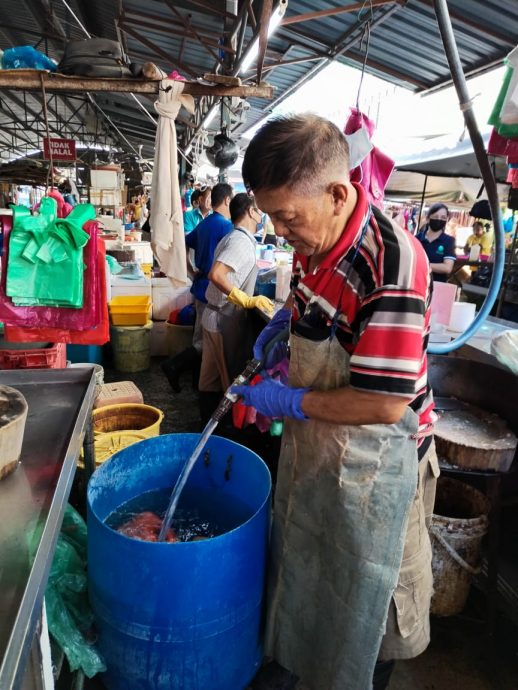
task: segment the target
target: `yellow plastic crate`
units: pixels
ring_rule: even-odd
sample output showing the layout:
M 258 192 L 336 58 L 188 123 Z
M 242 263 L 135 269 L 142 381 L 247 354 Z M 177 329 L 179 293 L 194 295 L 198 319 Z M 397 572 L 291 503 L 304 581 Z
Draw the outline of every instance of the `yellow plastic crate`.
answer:
M 114 326 L 144 326 L 150 317 L 151 309 L 151 298 L 145 295 L 141 296 L 122 295 L 113 298 L 109 303 L 109 309 L 111 321 Z

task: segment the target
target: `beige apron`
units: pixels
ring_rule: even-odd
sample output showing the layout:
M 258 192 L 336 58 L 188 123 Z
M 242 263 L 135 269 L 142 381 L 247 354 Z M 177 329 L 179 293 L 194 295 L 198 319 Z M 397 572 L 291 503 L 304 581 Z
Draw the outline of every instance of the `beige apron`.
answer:
M 418 427 L 418 416 L 408 407 L 401 421 L 391 425 L 377 424 L 358 426 L 337 425 L 313 420 L 301 421 L 286 419 L 275 498 L 267 628 L 267 651 L 281 664 L 297 675 L 313 690 L 371 690 L 373 671 L 383 635 L 390 601 L 396 587 L 403 554 L 406 526 L 417 483 L 417 448 L 414 436 Z M 289 382 L 293 386 L 329 391 L 349 384 L 349 356 L 334 336 L 317 342 L 292 334 Z
M 234 380 L 243 370 L 250 355 L 253 342 L 253 334 L 247 323 L 247 310 L 229 302 L 218 310 L 218 328 L 222 336 L 224 347 L 224 356 L 230 381 Z M 258 268 L 255 261 L 252 269 L 239 289 L 249 295 L 253 296 L 258 272 Z M 235 228 L 247 236 L 252 244 L 255 258 L 256 241 L 246 231 L 240 228 Z

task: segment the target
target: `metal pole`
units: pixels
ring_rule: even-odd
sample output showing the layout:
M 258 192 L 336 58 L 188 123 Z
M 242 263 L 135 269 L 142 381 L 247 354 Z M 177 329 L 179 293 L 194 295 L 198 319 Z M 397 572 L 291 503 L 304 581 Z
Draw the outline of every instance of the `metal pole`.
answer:
M 427 351 L 436 354 L 444 354 L 458 348 L 465 343 L 484 322 L 495 302 L 498 294 L 498 289 L 501 284 L 505 260 L 505 248 L 502 217 L 498 198 L 497 187 L 480 132 L 478 128 L 457 47 L 446 0 L 433 0 L 433 5 L 452 77 L 459 99 L 459 103 L 478 163 L 483 181 L 486 188 L 495 230 L 495 263 L 488 293 L 478 314 L 470 328 L 463 334 L 450 343 L 431 345 Z
M 416 231 L 416 235 L 419 232 L 420 228 L 422 212 L 423 210 L 426 191 L 428 176 L 429 175 L 425 175 L 425 178 L 422 193 L 421 199 L 418 219 Z

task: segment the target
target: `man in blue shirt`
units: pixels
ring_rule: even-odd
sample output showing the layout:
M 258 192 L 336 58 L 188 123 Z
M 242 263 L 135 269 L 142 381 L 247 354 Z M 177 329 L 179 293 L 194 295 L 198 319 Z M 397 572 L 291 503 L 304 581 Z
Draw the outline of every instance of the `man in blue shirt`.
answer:
M 176 356 L 169 359 L 162 363 L 162 369 L 175 392 L 180 392 L 179 377 L 183 371 L 196 369 L 201 364 L 202 334 L 201 319 L 207 302 L 205 294 L 209 282 L 208 275 L 213 263 L 215 249 L 220 240 L 233 229 L 230 219 L 229 205 L 233 195 L 233 189 L 229 184 L 219 183 L 211 190 L 211 203 L 213 212 L 197 225 L 193 231 L 186 235 L 186 244 L 188 249 L 193 249 L 195 267 L 192 271 L 194 276 L 191 291 L 194 297 L 196 310 L 196 318 L 192 346 Z
M 194 230 L 198 224 L 210 214 L 211 210 L 211 203 L 210 199 L 211 195 L 211 187 L 205 187 L 199 190 L 194 190 L 191 197 L 192 208 L 189 210 L 184 212 L 183 217 L 185 234 L 188 234 Z

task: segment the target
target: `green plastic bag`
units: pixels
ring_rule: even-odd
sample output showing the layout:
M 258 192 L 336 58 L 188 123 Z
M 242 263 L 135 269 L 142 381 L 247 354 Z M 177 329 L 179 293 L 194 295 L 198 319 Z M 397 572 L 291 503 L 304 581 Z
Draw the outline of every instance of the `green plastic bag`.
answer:
M 36 216 L 28 216 L 15 209 L 13 228 L 10 235 L 6 293 L 17 306 L 60 306 L 80 309 L 83 305 L 83 248 L 90 237 L 82 228 L 83 224 L 95 217 L 95 208 L 90 204 L 78 204 L 66 219 L 57 219 L 56 214 L 56 200 L 44 196 L 40 206 L 40 214 Z
M 49 632 L 64 652 L 72 672 L 81 669 L 88 678 L 106 670 L 106 666 L 94 645 L 87 640 L 87 635 L 93 624 L 93 614 L 89 604 L 87 588 L 86 551 L 87 531 L 86 524 L 74 508 L 67 504 L 50 572 L 45 597 Z M 41 527 L 34 530 L 29 540 L 29 548 L 33 558 L 40 540 Z
M 506 97 L 513 74 L 513 68 L 508 66 L 504 75 L 503 82 L 493 108 L 487 123 L 493 125 L 500 135 L 507 138 L 518 138 L 518 124 L 503 124 L 500 118 L 500 113 Z

